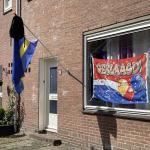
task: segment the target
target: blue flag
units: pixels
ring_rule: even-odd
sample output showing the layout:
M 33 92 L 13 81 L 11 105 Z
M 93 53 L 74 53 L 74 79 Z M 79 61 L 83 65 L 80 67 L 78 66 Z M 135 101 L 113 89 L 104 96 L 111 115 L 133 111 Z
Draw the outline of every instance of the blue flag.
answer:
M 34 53 L 35 49 L 37 45 L 37 40 L 33 42 L 31 42 L 26 39 L 22 38 L 22 39 L 16 40 L 14 39 L 13 57 L 12 76 L 12 79 L 15 89 L 17 93 L 21 93 L 22 92 L 24 88 L 23 83 L 21 79 L 21 78 L 25 76 L 24 75 L 25 72 L 28 67 L 29 63 L 30 63 Z

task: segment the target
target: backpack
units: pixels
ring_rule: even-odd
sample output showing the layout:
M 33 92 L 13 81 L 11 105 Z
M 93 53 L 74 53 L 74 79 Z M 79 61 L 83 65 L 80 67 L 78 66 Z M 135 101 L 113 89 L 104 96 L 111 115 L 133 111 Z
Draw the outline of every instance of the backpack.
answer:
M 17 40 L 24 37 L 24 26 L 22 18 L 16 15 L 15 15 L 12 20 L 11 26 L 9 32 L 10 37 L 16 39 Z

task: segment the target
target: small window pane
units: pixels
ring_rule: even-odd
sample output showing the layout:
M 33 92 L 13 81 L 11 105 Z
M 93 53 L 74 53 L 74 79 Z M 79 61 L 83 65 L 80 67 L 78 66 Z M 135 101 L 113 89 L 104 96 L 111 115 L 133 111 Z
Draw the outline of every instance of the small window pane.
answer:
M 50 100 L 50 113 L 57 114 L 57 101 L 55 100 Z
M 5 0 L 5 7 L 8 7 L 9 6 L 10 0 Z
M 50 93 L 57 93 L 57 67 L 53 67 L 51 68 L 50 69 Z
M 133 50 L 132 46 L 133 48 L 132 43 L 132 34 L 128 34 L 126 35 L 120 36 L 119 39 L 119 53 L 120 59 L 125 58 L 129 58 L 133 56 Z

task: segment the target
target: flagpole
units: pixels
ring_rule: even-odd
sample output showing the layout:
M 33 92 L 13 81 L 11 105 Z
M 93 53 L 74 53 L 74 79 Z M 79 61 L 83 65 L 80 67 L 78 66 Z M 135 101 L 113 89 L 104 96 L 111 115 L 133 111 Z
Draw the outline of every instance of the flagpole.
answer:
M 20 93 L 18 93 L 18 101 L 17 105 L 18 115 L 18 120 L 17 118 L 18 124 L 17 123 L 18 126 L 18 130 L 17 128 L 18 132 L 20 132 L 21 122 L 21 117 L 20 119 L 21 116 L 20 111 L 21 97 Z M 18 16 L 22 17 L 21 16 L 21 0 L 16 0 L 17 2 L 17 12 L 16 12 Z
M 15 132 L 20 132 L 21 118 L 20 120 L 21 114 L 20 113 L 20 109 L 21 97 L 19 92 L 15 103 L 15 108 L 14 123 L 14 128 Z M 16 0 L 16 13 L 14 13 L 21 17 L 21 0 Z M 14 40 L 13 42 L 13 48 L 14 46 Z

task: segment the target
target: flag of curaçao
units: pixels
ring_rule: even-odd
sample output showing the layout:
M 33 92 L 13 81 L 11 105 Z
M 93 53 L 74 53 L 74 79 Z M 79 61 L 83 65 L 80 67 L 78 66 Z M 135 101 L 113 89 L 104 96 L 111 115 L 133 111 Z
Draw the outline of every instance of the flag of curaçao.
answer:
M 16 40 L 14 39 L 13 57 L 12 76 L 12 79 L 15 89 L 17 93 L 21 93 L 22 92 L 24 88 L 23 83 L 21 79 L 21 78 L 25 76 L 24 75 L 25 72 L 28 67 L 29 63 L 30 63 L 32 58 L 35 51 L 35 49 L 37 45 L 37 40 L 32 42 L 31 42 L 28 40 L 24 38 L 20 38 L 22 39 Z

